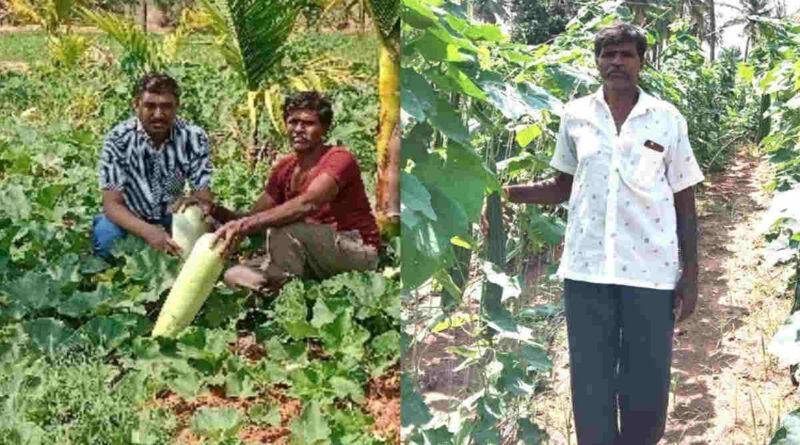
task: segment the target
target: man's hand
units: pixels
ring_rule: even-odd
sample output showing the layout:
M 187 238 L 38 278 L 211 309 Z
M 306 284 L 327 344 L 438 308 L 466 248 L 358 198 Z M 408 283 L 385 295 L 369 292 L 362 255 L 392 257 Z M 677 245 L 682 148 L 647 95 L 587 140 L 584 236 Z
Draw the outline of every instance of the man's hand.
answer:
M 228 222 L 216 230 L 211 241 L 212 248 L 220 242 L 223 242 L 223 257 L 228 257 L 240 242 L 244 235 L 244 228 L 248 219 L 249 218 L 241 218 Z
M 143 237 L 144 241 L 152 248 L 178 257 L 181 254 L 182 250 L 178 244 L 170 237 L 166 230 L 159 226 L 151 225 L 145 233 Z
M 171 204 L 169 208 L 171 213 L 175 214 L 181 212 L 188 207 L 193 206 L 199 207 L 203 213 L 205 222 L 211 227 L 217 228 L 221 225 L 214 217 L 215 204 L 213 202 L 195 197 L 180 197 Z
M 694 311 L 698 296 L 698 287 L 697 270 L 693 271 L 684 271 L 681 276 L 676 286 L 673 302 L 673 309 L 676 314 L 676 322 L 682 321 L 688 318 Z

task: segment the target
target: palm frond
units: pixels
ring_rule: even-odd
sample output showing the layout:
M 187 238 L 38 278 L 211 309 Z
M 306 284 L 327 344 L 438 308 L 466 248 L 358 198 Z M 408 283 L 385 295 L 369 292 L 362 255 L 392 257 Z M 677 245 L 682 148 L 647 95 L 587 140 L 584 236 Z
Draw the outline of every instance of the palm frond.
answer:
M 92 11 L 86 8 L 81 8 L 80 12 L 85 18 L 122 46 L 125 55 L 122 59 L 123 64 L 128 63 L 137 66 L 142 69 L 158 69 L 162 62 L 159 58 L 159 53 L 155 40 L 132 21 L 122 16 L 110 12 Z
M 284 54 L 284 45 L 292 30 L 303 3 L 291 0 L 229 0 L 228 4 L 247 79 L 248 88 L 252 90 L 257 89 L 259 85 L 269 74 L 272 67 L 279 63 Z

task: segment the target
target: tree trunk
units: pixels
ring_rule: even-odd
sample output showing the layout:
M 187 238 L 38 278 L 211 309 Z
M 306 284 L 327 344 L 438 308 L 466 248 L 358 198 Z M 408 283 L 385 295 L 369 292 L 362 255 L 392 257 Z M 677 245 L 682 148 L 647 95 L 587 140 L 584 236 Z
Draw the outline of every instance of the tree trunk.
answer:
M 148 28 L 147 26 L 148 10 L 148 5 L 147 0 L 140 0 L 140 12 L 141 16 L 140 18 L 142 26 L 144 32 L 147 32 Z
M 400 151 L 401 145 L 399 124 L 400 112 L 400 101 L 399 82 L 400 70 L 399 41 L 396 46 L 386 39 L 382 39 L 379 67 L 379 86 L 380 116 L 376 146 L 378 166 L 376 192 L 376 218 L 381 233 L 384 238 L 389 238 L 400 235 L 400 201 L 399 185 Z
M 710 30 L 708 42 L 710 47 L 710 60 L 712 63 L 715 59 L 715 55 L 717 35 L 716 23 L 715 10 L 715 4 L 714 0 L 708 0 L 708 4 L 710 13 L 710 23 L 709 21 Z

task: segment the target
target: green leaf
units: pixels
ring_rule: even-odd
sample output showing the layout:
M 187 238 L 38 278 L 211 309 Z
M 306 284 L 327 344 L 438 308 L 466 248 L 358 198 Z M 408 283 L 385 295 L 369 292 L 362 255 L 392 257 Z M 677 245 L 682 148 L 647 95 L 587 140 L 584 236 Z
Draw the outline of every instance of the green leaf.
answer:
M 508 391 L 518 396 L 525 395 L 529 395 L 533 394 L 535 388 L 529 382 L 526 371 L 521 364 L 515 354 L 505 353 L 497 353 L 497 360 L 502 363 L 503 367 L 497 382 L 497 388 L 502 391 Z
M 543 214 L 540 208 L 536 206 L 526 206 L 525 213 L 529 219 L 528 234 L 533 240 L 541 240 L 550 245 L 556 245 L 560 243 L 564 235 L 565 229 L 564 223 L 552 216 Z
M 552 363 L 544 349 L 537 345 L 523 344 L 520 353 L 520 358 L 526 363 L 528 371 L 547 372 L 552 368 Z
M 481 211 L 485 194 L 500 188 L 496 178 L 484 163 L 481 157 L 472 149 L 466 146 L 450 143 L 446 149 L 437 156 L 430 156 L 425 162 L 418 164 L 412 173 L 419 178 L 429 191 L 432 185 L 436 187 L 450 200 L 458 205 L 466 215 L 468 224 L 477 221 Z M 449 234 L 448 240 L 457 235 L 467 236 L 467 231 Z M 437 211 L 438 207 L 434 205 L 433 210 Z M 442 174 L 443 170 L 447 175 Z
M 401 219 L 404 224 L 411 227 L 415 226 L 420 221 L 414 213 L 418 212 L 431 221 L 436 221 L 437 217 L 431 205 L 431 198 L 430 194 L 421 181 L 415 176 L 401 171 Z
M 487 280 L 488 281 L 497 285 L 503 289 L 502 299 L 514 298 L 518 297 L 521 293 L 520 278 L 513 279 L 510 277 L 497 266 L 489 261 L 484 261 L 481 268 Z
M 50 355 L 74 343 L 74 331 L 65 325 L 62 321 L 51 318 L 42 318 L 26 322 L 22 325 L 36 348 Z
M 236 31 L 236 36 L 241 52 L 241 56 L 247 76 L 248 89 L 255 90 L 269 76 L 274 66 L 279 64 L 285 53 L 285 44 L 293 28 L 303 3 L 292 0 L 272 0 L 268 1 L 250 0 L 229 0 L 228 4 L 232 21 Z
M 290 428 L 292 432 L 291 443 L 299 445 L 322 445 L 331 443 L 330 437 L 331 430 L 325 418 L 322 414 L 320 406 L 318 401 L 314 400 L 305 404 L 303 411 L 301 416 L 293 421 Z
M 373 338 L 369 345 L 372 352 L 372 358 L 370 364 L 372 370 L 371 375 L 380 375 L 387 369 L 398 361 L 400 357 L 400 333 L 395 330 L 390 330 Z
M 362 403 L 364 400 L 364 392 L 361 385 L 357 382 L 347 378 L 339 376 L 334 376 L 329 379 L 329 383 L 333 389 L 336 397 L 343 399 L 350 397 L 355 403 Z
M 313 309 L 313 317 L 311 321 L 312 326 L 318 329 L 327 324 L 331 323 L 336 319 L 336 315 L 330 310 L 323 300 L 319 299 L 321 300 L 317 300 Z
M 781 423 L 781 427 L 777 430 L 768 445 L 795 445 L 800 444 L 800 409 L 797 409 L 785 415 Z
M 93 344 L 105 350 L 110 350 L 118 347 L 131 336 L 127 326 L 121 322 L 111 317 L 97 317 L 82 326 L 80 332 L 86 336 Z
M 26 196 L 26 191 L 22 186 L 14 184 L 0 188 L 0 208 L 2 211 L 0 215 L 4 214 L 13 220 L 27 220 L 31 217 L 32 208 L 30 203 Z
M 402 13 L 402 23 L 423 30 L 438 24 L 438 19 L 436 15 L 432 10 L 427 2 L 416 0 L 403 0 L 402 3 L 403 8 Z
M 450 139 L 462 145 L 469 145 L 469 135 L 467 130 L 463 123 L 461 118 L 452 105 L 444 97 L 437 97 L 434 107 L 428 111 L 427 118 L 432 127 L 440 131 Z
M 477 422 L 470 435 L 477 443 L 490 445 L 500 445 L 500 434 L 497 428 L 497 424 L 504 420 L 501 406 L 502 402 L 496 398 L 483 397 L 478 402 L 476 408 L 478 416 Z
M 516 140 L 518 144 L 522 147 L 526 147 L 535 139 L 539 138 L 543 134 L 541 128 L 538 124 L 532 124 L 519 131 L 517 131 L 516 136 Z
M 401 106 L 403 110 L 420 122 L 426 120 L 426 113 L 434 106 L 438 99 L 437 94 L 423 76 L 414 71 L 409 68 L 401 68 L 401 93 L 402 97 Z
M 219 440 L 225 438 L 234 437 L 243 424 L 243 419 L 239 411 L 233 408 L 204 407 L 195 412 L 191 420 L 192 431 L 199 435 Z
M 248 411 L 248 416 L 251 422 L 260 426 L 267 426 L 276 427 L 281 425 L 281 419 L 280 410 L 279 406 L 270 404 L 265 402 L 262 402 L 251 406 Z
M 56 289 L 56 284 L 49 275 L 38 272 L 28 271 L 22 276 L 1 288 L 0 289 L 9 296 L 8 302 L 9 306 L 7 313 L 13 318 L 19 319 L 29 314 L 55 307 L 57 307 L 61 293 Z
M 307 322 L 308 310 L 304 297 L 305 289 L 301 280 L 295 280 L 285 285 L 275 302 L 275 319 L 277 323 L 283 327 L 290 336 L 297 340 L 305 338 L 314 335 L 316 331 L 312 325 Z
M 401 422 L 403 427 L 414 426 L 421 427 L 429 422 L 433 418 L 421 395 L 416 391 L 410 378 L 406 372 L 403 372 L 401 378 Z
M 91 315 L 95 314 L 95 309 L 104 302 L 109 301 L 112 297 L 110 290 L 105 286 L 100 286 L 92 292 L 76 292 L 63 303 L 56 308 L 60 314 L 75 318 Z
M 539 445 L 543 443 L 546 443 L 549 438 L 547 434 L 528 418 L 519 418 L 517 421 L 517 440 L 525 445 Z

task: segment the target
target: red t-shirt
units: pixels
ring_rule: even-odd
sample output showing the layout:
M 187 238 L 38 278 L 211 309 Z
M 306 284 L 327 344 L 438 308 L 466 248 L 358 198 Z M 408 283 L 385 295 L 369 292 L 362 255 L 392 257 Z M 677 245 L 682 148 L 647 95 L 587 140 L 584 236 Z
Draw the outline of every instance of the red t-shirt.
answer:
M 354 156 L 343 147 L 333 146 L 325 152 L 314 167 L 310 170 L 304 183 L 296 193 L 291 193 L 291 178 L 298 161 L 297 156 L 293 154 L 280 159 L 273 168 L 265 188 L 267 192 L 279 205 L 297 196 L 306 189 L 313 179 L 323 172 L 327 173 L 334 178 L 339 188 L 337 196 L 331 202 L 323 204 L 316 212 L 306 217 L 306 222 L 331 225 L 336 231 L 358 230 L 364 243 L 379 248 L 380 238 L 375 218 L 372 213 L 361 176 L 360 169 Z

